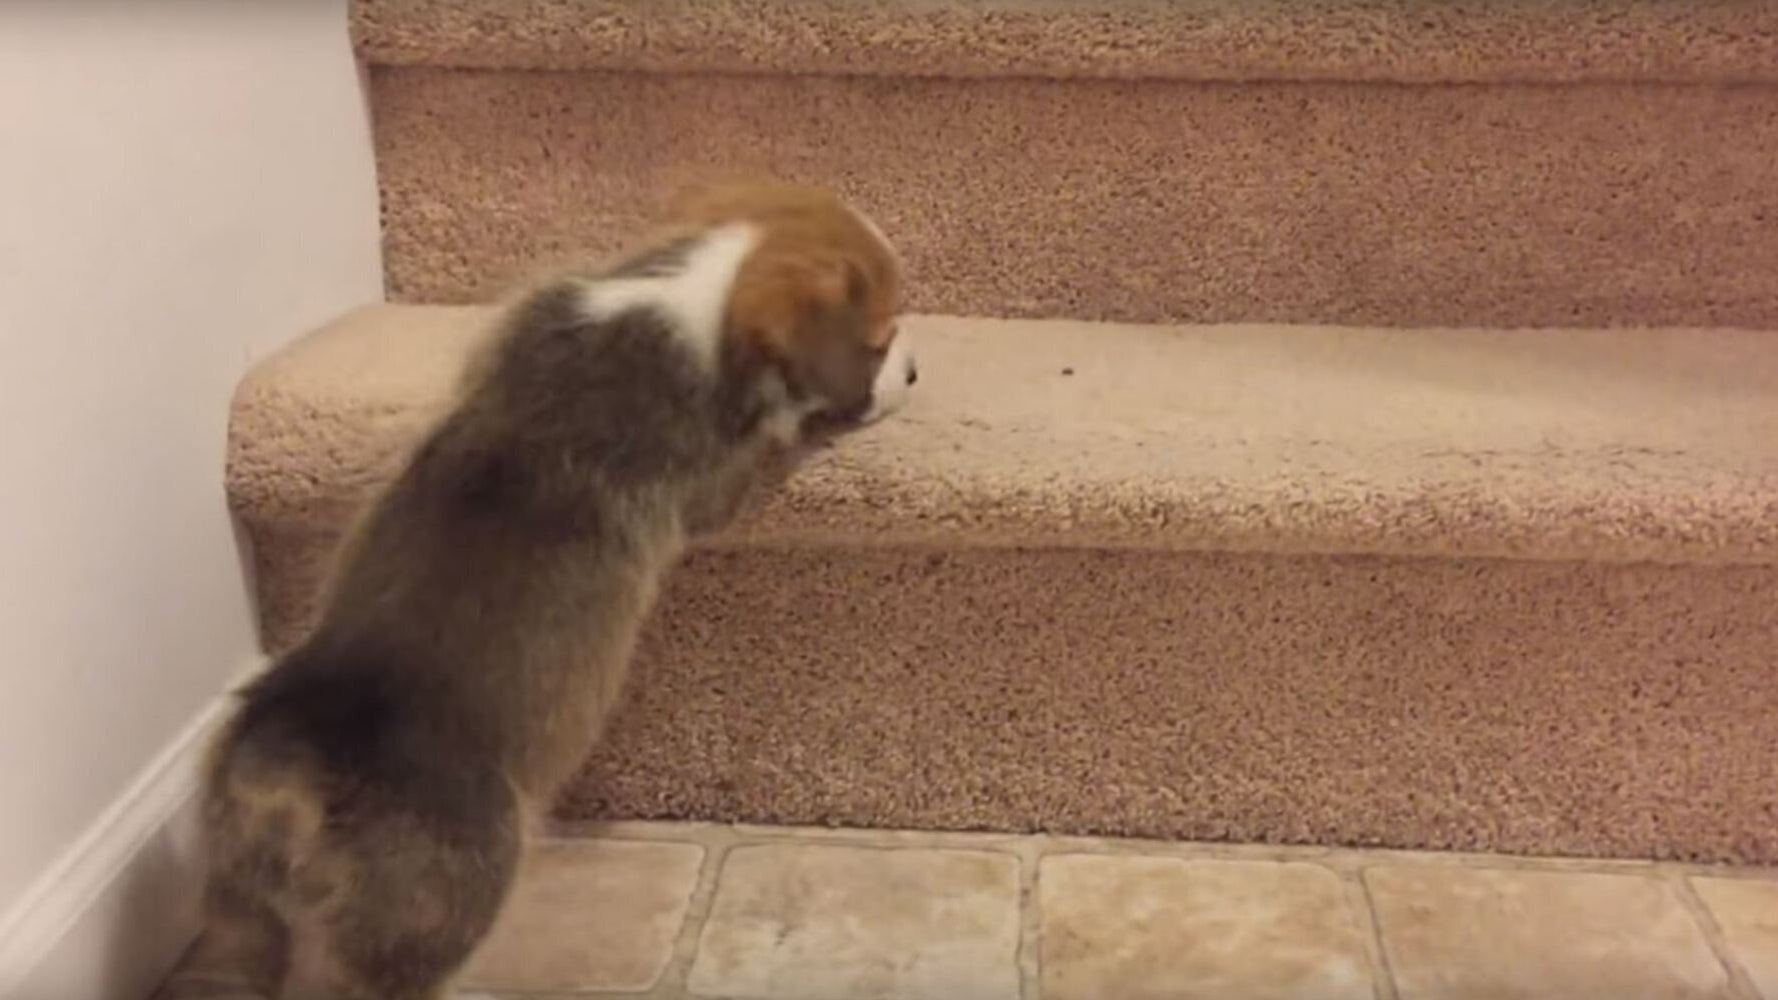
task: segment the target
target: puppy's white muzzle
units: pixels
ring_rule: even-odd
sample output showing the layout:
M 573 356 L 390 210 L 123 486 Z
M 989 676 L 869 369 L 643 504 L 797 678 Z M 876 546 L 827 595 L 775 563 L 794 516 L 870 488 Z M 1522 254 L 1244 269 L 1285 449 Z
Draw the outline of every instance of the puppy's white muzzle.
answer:
M 895 412 L 904 406 L 917 379 L 917 369 L 909 337 L 904 333 L 896 336 L 885 356 L 872 387 L 872 402 L 861 421 L 868 425 Z

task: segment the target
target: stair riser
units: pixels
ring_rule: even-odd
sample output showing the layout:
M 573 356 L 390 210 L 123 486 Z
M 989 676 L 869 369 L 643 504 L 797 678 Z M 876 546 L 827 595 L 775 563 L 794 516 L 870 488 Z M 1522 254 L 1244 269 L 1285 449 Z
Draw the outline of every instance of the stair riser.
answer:
M 391 293 L 404 301 L 460 301 L 483 294 L 540 260 L 583 249 L 608 250 L 636 233 L 662 192 L 710 170 L 755 169 L 839 185 L 873 213 L 906 251 L 911 309 L 962 314 L 1209 322 L 1238 320 L 1432 326 L 1778 325 L 1778 87 L 1645 84 L 1402 86 L 1385 84 L 719 76 L 515 72 L 379 66 L 371 75 Z
M 606 744 L 562 804 L 563 815 L 1008 830 L 1778 863 L 1778 617 L 1771 614 L 1778 569 L 1383 558 L 988 549 L 947 551 L 747 548 L 696 553 L 680 571 L 641 647 L 626 706 Z M 327 537 L 257 532 L 270 638 L 284 644 L 299 634 Z

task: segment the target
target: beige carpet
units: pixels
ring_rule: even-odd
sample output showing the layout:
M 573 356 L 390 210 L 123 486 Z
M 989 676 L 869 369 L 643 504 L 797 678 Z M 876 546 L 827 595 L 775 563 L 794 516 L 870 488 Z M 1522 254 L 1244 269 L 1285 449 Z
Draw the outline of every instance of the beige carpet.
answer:
M 1097 77 L 1204 80 L 1322 80 L 1409 82 L 1778 81 L 1778 7 L 1735 0 L 1549 0 L 1456 5 L 1444 0 L 353 0 L 353 33 L 359 50 L 377 64 L 523 69 L 860 75 Z
M 837 185 L 875 216 L 906 253 L 912 309 L 945 314 L 1194 322 L 1243 321 L 1401 326 L 1539 327 L 1681 325 L 1778 326 L 1778 5 L 1736 2 L 1573 0 L 1454 5 L 1440 0 L 1321 0 L 1315 3 L 1130 0 L 708 0 L 534 0 L 359 0 L 358 41 L 369 64 L 390 292 L 400 301 L 473 301 L 544 256 L 617 246 L 665 191 L 694 176 L 748 169 Z
M 611 742 L 564 801 L 565 814 L 1014 829 L 1762 861 L 1778 861 L 1778 611 L 1778 355 L 1768 334 L 1729 331 L 1495 332 L 1267 327 L 1151 327 L 924 318 L 908 325 L 921 344 L 922 390 L 906 414 L 827 454 L 760 518 L 685 567 L 643 649 L 637 691 Z M 229 492 L 255 545 L 269 643 L 280 647 L 300 636 L 320 565 L 357 496 L 376 482 L 440 396 L 485 312 L 386 305 L 359 312 L 264 364 L 241 386 L 231 433 Z

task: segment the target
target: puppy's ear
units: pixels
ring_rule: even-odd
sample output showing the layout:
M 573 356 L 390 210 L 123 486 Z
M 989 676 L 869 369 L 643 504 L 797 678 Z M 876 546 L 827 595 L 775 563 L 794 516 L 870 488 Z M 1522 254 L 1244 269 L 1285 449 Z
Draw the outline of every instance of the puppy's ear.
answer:
M 804 337 L 829 325 L 833 319 L 860 308 L 867 293 L 866 278 L 856 263 L 840 257 L 764 251 L 755 255 L 742 267 L 731 295 L 727 320 L 727 337 L 788 369 L 806 345 L 799 343 Z

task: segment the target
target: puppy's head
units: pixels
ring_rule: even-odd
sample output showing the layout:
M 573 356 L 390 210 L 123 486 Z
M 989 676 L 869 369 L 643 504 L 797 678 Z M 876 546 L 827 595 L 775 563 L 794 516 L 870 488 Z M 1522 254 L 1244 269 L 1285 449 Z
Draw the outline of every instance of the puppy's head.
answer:
M 766 182 L 713 185 L 681 197 L 674 216 L 683 223 L 706 227 L 745 222 L 755 239 L 734 276 L 721 331 L 723 363 L 747 377 L 765 376 L 778 380 L 802 431 L 815 434 L 833 433 L 868 424 L 900 407 L 918 376 L 909 344 L 897 329 L 901 268 L 892 247 L 872 223 L 833 194 L 817 188 Z

